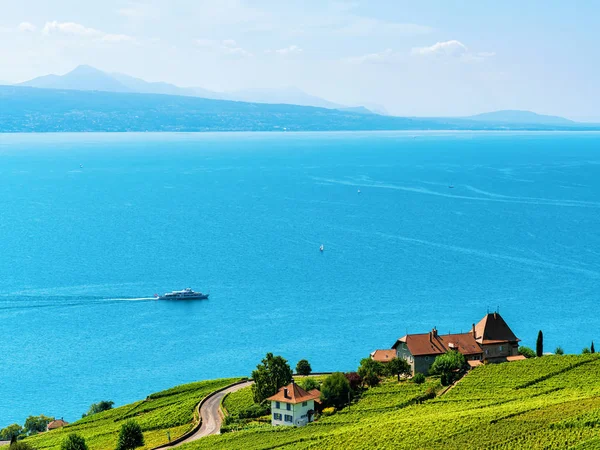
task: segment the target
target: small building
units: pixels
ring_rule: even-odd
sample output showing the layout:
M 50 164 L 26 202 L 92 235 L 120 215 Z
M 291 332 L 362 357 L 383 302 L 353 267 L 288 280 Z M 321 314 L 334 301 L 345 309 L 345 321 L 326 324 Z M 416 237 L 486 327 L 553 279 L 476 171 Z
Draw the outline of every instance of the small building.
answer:
M 319 402 L 320 393 L 316 388 L 309 392 L 305 391 L 293 381 L 288 385 L 281 388 L 276 394 L 266 399 L 271 402 L 271 420 L 273 426 L 287 425 L 288 426 L 303 426 L 313 421 L 315 410 L 315 402 Z
M 61 417 L 61 419 L 54 420 L 48 423 L 47 427 L 47 431 L 52 431 L 50 430 L 61 428 L 68 424 L 68 422 L 64 421 Z
M 427 374 L 436 357 L 452 350 L 456 350 L 464 355 L 467 361 L 481 361 L 483 353 L 472 332 L 468 333 L 452 334 L 440 335 L 435 328 L 428 333 L 407 335 L 397 340 L 392 347 L 397 353 L 397 357 L 405 359 L 410 364 L 413 374 L 418 373 Z
M 397 357 L 397 355 L 396 350 L 392 349 L 380 349 L 373 351 L 370 355 L 371 359 L 378 362 L 382 363 L 386 363 L 392 359 Z

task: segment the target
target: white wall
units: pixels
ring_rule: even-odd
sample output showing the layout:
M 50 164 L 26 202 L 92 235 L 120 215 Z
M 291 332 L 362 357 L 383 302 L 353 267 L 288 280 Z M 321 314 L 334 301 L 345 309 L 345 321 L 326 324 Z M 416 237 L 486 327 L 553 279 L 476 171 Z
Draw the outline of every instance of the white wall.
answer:
M 310 400 L 306 402 L 306 406 L 301 403 L 291 405 L 291 410 L 287 410 L 287 404 L 283 402 L 280 402 L 280 408 L 276 408 L 276 401 L 271 401 L 271 415 L 272 425 L 277 426 L 281 425 L 294 426 L 302 426 L 308 423 L 308 410 L 314 410 L 314 400 Z M 290 415 L 294 418 L 292 422 L 285 422 L 285 415 Z M 281 420 L 275 420 L 274 415 L 276 413 L 281 414 Z

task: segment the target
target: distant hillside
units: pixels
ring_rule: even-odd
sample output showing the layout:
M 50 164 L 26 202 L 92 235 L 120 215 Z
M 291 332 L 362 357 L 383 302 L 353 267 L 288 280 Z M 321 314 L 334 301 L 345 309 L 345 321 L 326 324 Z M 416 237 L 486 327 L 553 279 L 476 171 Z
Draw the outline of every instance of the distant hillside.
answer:
M 431 118 L 409 118 L 368 114 L 361 110 L 341 110 L 284 104 L 268 104 L 209 99 L 196 97 L 155 94 L 124 93 L 76 90 L 42 89 L 20 86 L 0 86 L 0 132 L 72 132 L 95 131 L 115 132 L 140 131 L 335 131 L 362 130 L 504 130 L 508 128 L 516 130 L 555 130 L 600 129 L 588 127 L 584 128 L 578 124 L 568 126 L 516 124 L 509 127 L 505 124 L 461 119 Z
M 530 111 L 512 110 L 501 110 L 492 112 L 484 113 L 472 116 L 466 117 L 466 119 L 485 122 L 496 123 L 527 124 L 562 125 L 573 125 L 575 122 L 565 118 L 557 116 L 542 115 Z
M 248 89 L 231 92 L 226 94 L 225 98 L 231 100 L 258 103 L 285 104 L 291 104 L 303 106 L 312 106 L 333 109 L 342 109 L 347 108 L 343 105 L 337 104 L 309 94 L 295 87 L 288 87 L 286 88 L 278 88 Z
M 49 75 L 43 76 L 18 84 L 20 86 L 33 87 L 51 89 L 78 90 L 85 90 L 115 92 L 134 92 L 123 84 L 104 72 L 89 66 L 82 65 L 70 72 L 62 76 L 56 75 Z

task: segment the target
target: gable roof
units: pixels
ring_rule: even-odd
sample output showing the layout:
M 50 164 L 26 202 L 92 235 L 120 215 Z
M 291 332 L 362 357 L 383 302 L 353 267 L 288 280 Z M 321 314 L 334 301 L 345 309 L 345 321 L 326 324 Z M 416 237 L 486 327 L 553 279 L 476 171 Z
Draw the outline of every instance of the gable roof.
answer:
M 465 355 L 482 354 L 481 348 L 475 339 L 472 333 L 467 333 L 439 335 L 435 329 L 428 333 L 407 335 L 397 340 L 392 348 L 397 348 L 400 343 L 405 343 L 410 353 L 414 356 L 439 355 L 451 350 L 456 350 Z
M 48 423 L 47 428 L 49 430 L 50 430 L 63 427 L 63 426 L 68 425 L 68 422 L 67 422 L 62 419 L 57 419 L 59 420 L 54 420 Z
M 397 356 L 396 350 L 392 349 L 380 349 L 376 350 L 370 354 L 371 358 L 372 359 L 379 362 L 387 362 Z
M 285 403 L 295 404 L 310 400 L 314 400 L 320 398 L 320 391 L 314 389 L 308 392 L 303 389 L 294 382 L 284 387 L 280 388 L 278 392 L 274 395 L 266 399 L 270 401 L 277 401 Z
M 494 344 L 510 342 L 519 342 L 520 340 L 513 333 L 499 313 L 495 312 L 486 315 L 475 327 L 475 333 L 477 342 L 483 345 L 486 344 Z

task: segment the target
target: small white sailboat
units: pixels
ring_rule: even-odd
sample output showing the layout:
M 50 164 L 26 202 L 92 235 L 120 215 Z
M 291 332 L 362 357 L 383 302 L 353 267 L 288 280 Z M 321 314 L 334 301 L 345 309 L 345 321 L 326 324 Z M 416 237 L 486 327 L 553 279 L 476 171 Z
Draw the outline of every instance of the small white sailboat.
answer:
M 324 246 L 322 243 L 320 246 L 320 252 L 323 252 L 324 250 Z
M 357 193 L 360 194 L 361 192 L 360 188 L 359 190 L 358 188 Z

